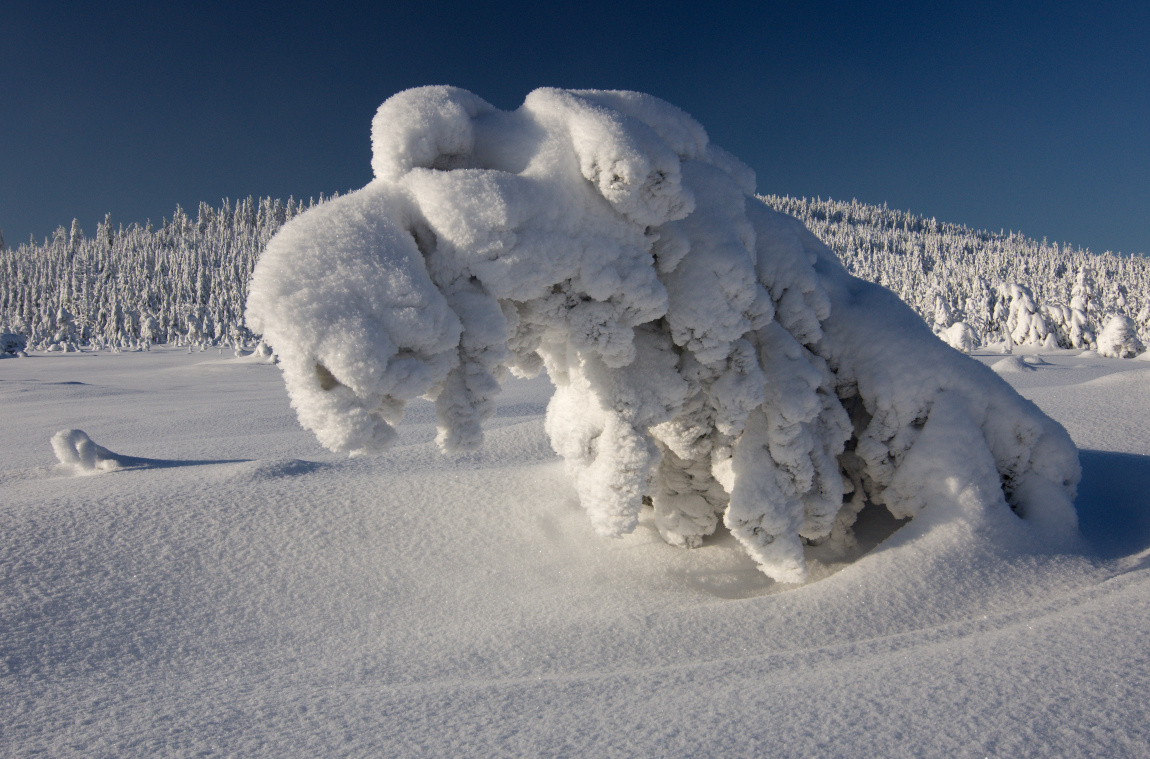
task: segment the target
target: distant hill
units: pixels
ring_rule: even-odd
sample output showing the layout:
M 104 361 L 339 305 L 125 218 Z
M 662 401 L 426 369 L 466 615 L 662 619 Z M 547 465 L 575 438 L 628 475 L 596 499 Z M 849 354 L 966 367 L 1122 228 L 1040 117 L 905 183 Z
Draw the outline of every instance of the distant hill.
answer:
M 769 195 L 759 198 L 771 207 L 799 218 L 824 242 L 835 251 L 851 274 L 888 287 L 938 330 L 962 322 L 969 326 L 980 344 L 1001 340 L 1009 335 L 1014 343 L 1040 343 L 1052 340 L 1062 347 L 1095 347 L 1096 337 L 1116 314 L 1132 318 L 1144 343 L 1150 343 L 1150 257 L 1092 253 L 1086 249 L 1033 240 L 1018 233 L 993 233 L 917 216 L 908 212 L 860 203 Z
M 253 339 L 242 320 L 250 272 L 267 242 L 285 222 L 325 199 L 305 203 L 267 198 L 224 202 L 216 209 L 202 202 L 194 219 L 180 208 L 159 226 L 114 226 L 108 217 L 93 237 L 86 237 L 75 222 L 39 244 L 31 242 L 0 251 L 0 331 L 25 335 L 29 348 L 132 347 L 145 343 L 221 344 Z M 759 198 L 767 205 L 797 217 L 837 253 L 852 274 L 892 289 L 941 334 L 958 323 L 967 325 L 974 346 L 1009 338 L 1016 343 L 1043 343 L 1065 347 L 1095 347 L 1103 327 L 1119 315 L 1128 317 L 1144 344 L 1150 344 L 1150 258 L 1091 253 L 1085 249 L 1034 240 L 1017 233 L 990 233 L 863 203 L 769 195 Z

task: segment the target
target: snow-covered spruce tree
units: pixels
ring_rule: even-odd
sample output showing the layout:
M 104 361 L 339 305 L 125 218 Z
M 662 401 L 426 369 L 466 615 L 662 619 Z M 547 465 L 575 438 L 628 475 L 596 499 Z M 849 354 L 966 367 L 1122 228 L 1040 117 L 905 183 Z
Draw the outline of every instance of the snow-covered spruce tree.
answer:
M 1093 332 L 1089 329 L 1087 317 L 1084 312 L 1078 309 L 1056 304 L 1042 306 L 1041 310 L 1056 337 L 1058 346 L 1064 348 L 1089 349 L 1095 344 Z
M 634 529 L 646 498 L 653 504 L 655 524 L 669 543 L 695 547 L 723 521 L 765 573 L 781 582 L 805 580 L 804 541 L 844 540 L 864 501 L 883 504 L 896 516 L 960 517 L 989 532 L 1019 530 L 1027 522 L 1051 540 L 1076 534 L 1072 500 L 1079 474 L 1076 451 L 1065 431 L 983 366 L 941 343 L 922 320 L 888 291 L 849 276 L 832 252 L 798 222 L 755 199 L 753 172 L 709 141 L 702 126 L 671 104 L 634 92 L 535 90 L 515 112 L 499 111 L 467 90 L 429 86 L 396 94 L 381 106 L 372 125 L 374 182 L 285 224 L 256 265 L 247 306 L 248 324 L 275 348 L 299 420 L 333 451 L 369 451 L 387 446 L 409 398 L 434 398 L 441 446 L 448 452 L 477 447 L 505 372 L 531 376 L 544 367 L 556 386 L 545 426 L 598 533 L 617 536 Z
M 945 342 L 953 348 L 967 354 L 971 354 L 977 346 L 978 342 L 975 334 L 969 325 L 960 321 L 942 329 L 936 327 L 935 333 Z
M 1014 345 L 1044 345 L 1052 348 L 1057 346 L 1056 337 L 1052 335 L 1045 316 L 1036 305 L 1029 289 L 1021 284 L 1004 284 L 998 288 L 998 297 L 993 317 L 1001 326 L 1002 334 Z
M 1112 358 L 1132 358 L 1143 352 L 1146 348 L 1138 337 L 1137 324 L 1130 318 L 1121 314 L 1115 314 L 1109 320 L 1097 339 L 1097 347 L 1099 355 Z
M 1150 345 L 1150 302 L 1148 302 L 1138 313 L 1135 319 L 1138 337 L 1144 345 Z

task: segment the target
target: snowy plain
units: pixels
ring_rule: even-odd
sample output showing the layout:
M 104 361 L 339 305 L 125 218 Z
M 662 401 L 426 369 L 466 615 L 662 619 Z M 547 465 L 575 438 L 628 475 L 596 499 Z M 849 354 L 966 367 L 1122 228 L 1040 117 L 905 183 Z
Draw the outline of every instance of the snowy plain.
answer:
M 778 585 L 760 572 L 723 527 L 698 550 L 671 547 L 658 536 L 647 508 L 635 532 L 619 540 L 596 536 L 544 432 L 543 412 L 552 390 L 546 377 L 507 382 L 481 451 L 448 457 L 438 452 L 432 403 L 411 404 L 394 447 L 379 455 L 350 458 L 325 451 L 295 420 L 277 367 L 228 354 L 157 349 L 149 353 L 40 354 L 0 362 L 0 401 L 4 409 L 0 483 L 0 755 L 15 756 L 1148 756 L 1150 748 L 1150 362 L 1067 352 L 976 355 L 1066 428 L 1081 450 L 1083 477 L 1076 506 L 1083 540 L 1075 550 L 1005 549 L 953 521 L 915 536 L 881 513 L 864 512 L 859 530 L 863 549 L 890 537 L 851 563 L 826 563 L 811 549 L 812 582 Z M 49 438 L 64 428 L 83 428 L 97 444 L 136 460 L 118 470 L 82 476 L 56 465 Z

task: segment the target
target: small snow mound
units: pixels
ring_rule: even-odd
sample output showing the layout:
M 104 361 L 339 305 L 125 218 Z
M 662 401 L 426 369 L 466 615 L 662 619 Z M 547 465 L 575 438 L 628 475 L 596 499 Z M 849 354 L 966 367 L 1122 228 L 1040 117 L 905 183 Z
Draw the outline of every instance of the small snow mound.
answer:
M 1040 355 L 1029 355 L 1023 356 L 1022 359 L 1026 364 L 1032 367 L 1045 366 L 1052 366 L 1049 362 L 1045 361 Z
M 77 429 L 66 429 L 58 432 L 51 437 L 51 444 L 61 466 L 73 469 L 77 473 L 93 473 L 118 469 L 125 464 L 126 458 L 114 453 L 92 441 L 84 431 Z
M 996 373 L 1001 374 L 1017 373 L 1034 371 L 1034 366 L 1023 358 L 1015 355 L 1011 355 L 994 363 L 991 367 Z
M 266 363 L 277 363 L 278 360 L 270 346 L 265 341 L 261 340 L 256 347 L 252 354 L 258 359 Z

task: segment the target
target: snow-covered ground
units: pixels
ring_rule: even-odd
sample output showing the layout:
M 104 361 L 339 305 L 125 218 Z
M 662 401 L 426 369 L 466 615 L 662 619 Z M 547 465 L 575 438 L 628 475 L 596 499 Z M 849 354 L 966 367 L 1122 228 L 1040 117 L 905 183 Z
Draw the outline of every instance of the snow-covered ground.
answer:
M 277 368 L 248 358 L 160 349 L 147 353 L 54 354 L 0 361 L 0 704 L 0 753 L 12 756 L 1148 756 L 1150 740 L 1150 362 L 1067 353 L 977 356 L 1066 427 L 1080 448 L 1084 473 L 1077 504 L 1083 543 L 1071 553 L 1001 547 L 956 521 L 911 533 L 880 513 L 864 513 L 859 529 L 863 549 L 891 536 L 853 564 L 824 561 L 810 548 L 811 583 L 799 586 L 772 583 L 723 529 L 698 550 L 675 549 L 659 538 L 647 509 L 636 532 L 619 540 L 596 536 L 544 434 L 543 413 L 552 389 L 546 377 L 506 384 L 482 450 L 447 458 L 437 450 L 433 404 L 412 403 L 392 450 L 354 459 L 326 452 L 295 420 Z M 97 444 L 128 458 L 120 470 L 83 475 L 56 465 L 49 438 L 66 428 L 84 429 Z

